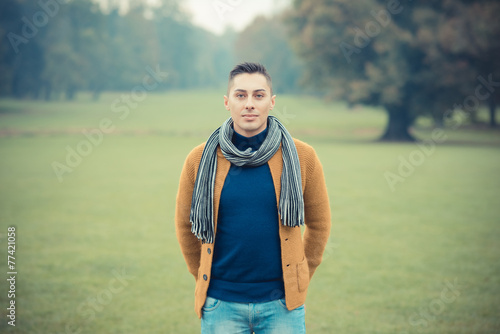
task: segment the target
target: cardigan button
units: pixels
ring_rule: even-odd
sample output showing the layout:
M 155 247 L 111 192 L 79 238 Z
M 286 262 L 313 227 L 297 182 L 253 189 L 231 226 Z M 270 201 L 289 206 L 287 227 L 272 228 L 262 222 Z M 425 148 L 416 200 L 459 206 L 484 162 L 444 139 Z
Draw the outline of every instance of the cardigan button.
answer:
M 211 249 L 209 248 L 208 247 L 207 251 L 210 256 L 211 253 Z
M 208 278 L 206 274 L 204 274 L 203 277 L 203 278 L 206 282 Z

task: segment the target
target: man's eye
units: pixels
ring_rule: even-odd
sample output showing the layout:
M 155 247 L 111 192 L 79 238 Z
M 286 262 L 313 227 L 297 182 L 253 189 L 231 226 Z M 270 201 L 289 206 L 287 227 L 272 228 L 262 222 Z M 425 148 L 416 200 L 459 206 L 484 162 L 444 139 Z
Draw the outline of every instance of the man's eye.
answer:
M 258 98 L 262 98 L 265 96 L 261 94 L 259 94 L 255 96 Z
M 242 94 L 237 94 L 237 97 L 240 98 L 244 97 L 244 95 Z

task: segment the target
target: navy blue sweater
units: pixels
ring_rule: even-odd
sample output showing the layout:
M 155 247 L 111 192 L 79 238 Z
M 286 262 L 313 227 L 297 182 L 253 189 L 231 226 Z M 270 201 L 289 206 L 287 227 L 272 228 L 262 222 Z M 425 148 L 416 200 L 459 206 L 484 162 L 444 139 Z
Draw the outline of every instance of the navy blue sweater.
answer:
M 277 208 L 276 195 L 270 170 L 267 163 L 257 167 L 239 167 L 231 165 L 222 190 L 219 207 L 217 228 L 212 267 L 211 279 L 207 295 L 225 301 L 250 303 L 255 302 L 263 302 L 283 298 L 284 287 L 282 277 L 281 252 L 279 234 L 279 218 Z M 238 149 L 244 150 L 250 147 L 254 150 L 258 149 L 267 135 L 267 129 L 257 135 L 249 138 L 239 135 L 235 131 L 232 140 Z

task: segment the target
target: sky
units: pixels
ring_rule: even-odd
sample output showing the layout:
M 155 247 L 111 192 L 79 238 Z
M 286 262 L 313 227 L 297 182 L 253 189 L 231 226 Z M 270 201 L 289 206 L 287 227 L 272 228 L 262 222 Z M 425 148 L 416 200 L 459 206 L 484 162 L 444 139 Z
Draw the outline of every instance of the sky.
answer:
M 290 0 L 185 0 L 180 3 L 192 14 L 192 23 L 206 29 L 216 34 L 222 34 L 227 26 L 239 31 L 243 30 L 256 16 L 261 15 L 271 16 L 273 14 L 280 11 L 290 3 Z
M 193 24 L 219 35 L 223 34 L 226 29 L 230 27 L 237 31 L 241 31 L 259 15 L 271 16 L 281 11 L 291 4 L 292 0 L 182 0 L 178 2 L 190 15 Z M 108 8 L 109 4 L 118 3 L 122 12 L 127 12 L 130 0 L 95 0 L 100 4 L 103 9 Z M 154 7 L 162 0 L 141 0 Z

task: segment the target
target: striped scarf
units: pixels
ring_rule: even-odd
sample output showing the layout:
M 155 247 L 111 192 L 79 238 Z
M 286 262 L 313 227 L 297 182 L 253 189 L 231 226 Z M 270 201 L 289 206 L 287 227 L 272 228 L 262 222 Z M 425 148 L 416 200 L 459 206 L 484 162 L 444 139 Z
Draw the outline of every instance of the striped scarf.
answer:
M 238 150 L 231 141 L 234 131 L 232 117 L 225 121 L 222 126 L 213 132 L 207 141 L 203 151 L 193 191 L 190 218 L 192 226 L 191 231 L 203 243 L 214 243 L 214 216 L 213 212 L 214 186 L 217 167 L 217 147 L 220 146 L 224 157 L 233 164 L 240 167 L 245 166 L 254 167 L 266 164 L 282 145 L 283 168 L 281 176 L 281 190 L 279 200 L 279 215 L 284 226 L 294 227 L 304 225 L 304 206 L 302 190 L 301 173 L 297 150 L 290 134 L 275 116 L 268 116 L 268 132 L 264 141 L 258 150 L 254 151 L 250 148 L 243 151 Z

